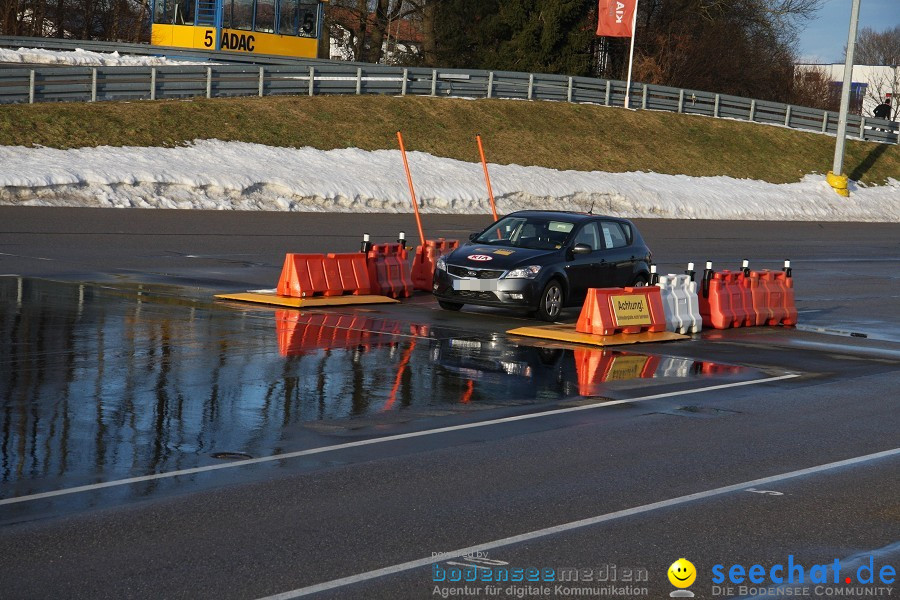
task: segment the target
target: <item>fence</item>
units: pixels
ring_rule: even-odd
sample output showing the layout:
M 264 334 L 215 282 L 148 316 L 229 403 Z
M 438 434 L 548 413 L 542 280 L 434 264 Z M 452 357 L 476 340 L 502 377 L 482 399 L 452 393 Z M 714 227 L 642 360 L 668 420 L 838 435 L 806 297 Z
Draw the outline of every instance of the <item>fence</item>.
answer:
M 124 100 L 287 95 L 346 95 L 357 94 L 406 95 L 560 101 L 623 107 L 626 82 L 594 78 L 512 72 L 398 67 L 308 59 L 265 57 L 279 64 L 220 64 L 176 66 L 104 67 L 7 66 L 0 69 L 0 103 Z M 628 107 L 749 121 L 833 134 L 837 131 L 838 113 L 816 109 L 700 91 L 633 83 Z M 848 135 L 876 142 L 897 143 L 899 123 L 852 115 L 848 116 Z M 197 59 L 223 59 L 223 53 L 160 48 L 134 44 L 68 42 L 73 46 L 106 51 L 131 52 L 133 47 L 148 55 L 182 56 Z M 35 40 L 27 38 L 28 46 L 43 41 L 49 47 L 59 48 L 61 40 Z M 21 45 L 24 38 L 0 38 L 0 45 Z M 252 55 L 237 55 L 237 60 L 262 60 Z M 224 54 L 224 59 L 235 61 L 235 54 Z

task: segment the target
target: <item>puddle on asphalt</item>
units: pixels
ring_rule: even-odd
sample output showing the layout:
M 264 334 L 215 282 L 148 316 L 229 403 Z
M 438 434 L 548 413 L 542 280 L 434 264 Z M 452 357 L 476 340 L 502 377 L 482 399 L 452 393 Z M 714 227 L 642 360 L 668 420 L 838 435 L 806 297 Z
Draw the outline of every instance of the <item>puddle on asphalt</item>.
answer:
M 64 283 L 0 276 L 0 478 L 7 497 L 73 485 L 187 468 L 215 460 L 211 456 L 265 456 L 284 451 L 292 426 L 326 420 L 331 422 L 401 411 L 458 411 L 535 403 L 602 394 L 608 386 L 633 378 L 673 383 L 690 377 L 747 376 L 748 369 L 675 357 L 587 348 L 576 350 L 514 344 L 502 335 L 480 336 L 383 317 L 376 311 L 317 312 L 244 308 L 177 296 L 171 290 Z

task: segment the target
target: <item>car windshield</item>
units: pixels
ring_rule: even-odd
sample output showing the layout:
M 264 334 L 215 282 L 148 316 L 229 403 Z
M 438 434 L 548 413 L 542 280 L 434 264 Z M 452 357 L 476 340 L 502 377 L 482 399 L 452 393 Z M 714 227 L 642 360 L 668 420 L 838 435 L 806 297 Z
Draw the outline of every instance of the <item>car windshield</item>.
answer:
M 554 250 L 562 248 L 567 242 L 575 226 L 572 222 L 551 219 L 544 217 L 509 216 L 500 220 L 475 239 L 476 243 L 517 247 L 522 248 L 544 250 Z

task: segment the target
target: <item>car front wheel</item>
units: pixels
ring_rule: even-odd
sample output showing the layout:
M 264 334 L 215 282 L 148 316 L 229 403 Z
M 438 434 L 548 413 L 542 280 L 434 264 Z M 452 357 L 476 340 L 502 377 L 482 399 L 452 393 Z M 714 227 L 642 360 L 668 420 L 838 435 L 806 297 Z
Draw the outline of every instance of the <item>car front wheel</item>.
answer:
M 548 321 L 554 321 L 558 318 L 564 303 L 564 292 L 559 282 L 554 280 L 545 287 L 540 299 L 540 303 L 537 311 L 537 315 L 541 320 Z

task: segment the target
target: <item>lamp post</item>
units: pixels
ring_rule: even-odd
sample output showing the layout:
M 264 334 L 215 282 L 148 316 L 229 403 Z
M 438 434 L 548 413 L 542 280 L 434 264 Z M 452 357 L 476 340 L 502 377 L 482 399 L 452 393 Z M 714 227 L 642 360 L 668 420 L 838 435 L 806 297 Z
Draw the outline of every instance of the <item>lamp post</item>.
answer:
M 852 80 L 853 63 L 860 5 L 860 0 L 853 0 L 852 6 L 841 97 L 839 120 L 832 172 L 828 173 L 826 180 L 840 196 L 849 197 L 848 180 L 847 176 L 842 173 L 843 167 L 847 122 L 847 117 Z

